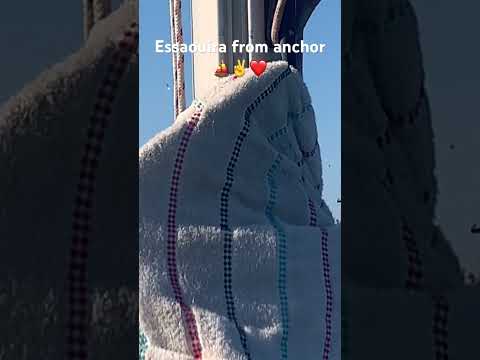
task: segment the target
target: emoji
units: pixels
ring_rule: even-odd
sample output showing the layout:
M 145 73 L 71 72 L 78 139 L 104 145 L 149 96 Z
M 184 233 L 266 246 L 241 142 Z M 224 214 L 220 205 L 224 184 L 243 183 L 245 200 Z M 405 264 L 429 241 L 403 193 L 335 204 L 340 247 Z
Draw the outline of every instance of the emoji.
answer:
M 237 65 L 235 65 L 234 69 L 234 73 L 236 77 L 240 77 L 244 76 L 245 72 L 245 60 L 241 60 L 243 61 L 241 63 L 239 58 L 237 61 Z
M 217 68 L 215 72 L 215 76 L 219 77 L 223 77 L 228 76 L 228 71 L 227 67 L 224 63 L 223 60 L 220 65 Z
M 266 67 L 266 62 L 262 60 L 260 61 L 253 60 L 250 64 L 250 67 L 254 73 L 258 76 L 259 76 L 265 71 Z

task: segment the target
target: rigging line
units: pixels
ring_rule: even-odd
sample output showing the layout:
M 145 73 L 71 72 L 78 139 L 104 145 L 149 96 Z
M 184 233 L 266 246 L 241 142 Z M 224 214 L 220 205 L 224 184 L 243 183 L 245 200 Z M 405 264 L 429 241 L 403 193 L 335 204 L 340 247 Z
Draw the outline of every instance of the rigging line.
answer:
M 279 37 L 280 29 L 285 9 L 287 1 L 288 0 L 278 0 L 275 10 L 272 24 L 271 35 L 272 42 L 277 45 L 280 41 Z
M 178 108 L 177 80 L 177 54 L 172 51 L 172 81 L 174 109 L 174 118 L 176 119 L 179 113 Z M 170 6 L 170 16 L 171 38 L 171 43 L 174 44 L 176 39 L 175 28 L 174 4 L 174 0 L 170 0 L 169 4 Z
M 184 55 L 181 51 L 177 55 L 177 84 L 178 104 L 178 108 L 179 114 L 185 110 L 185 96 L 184 65 Z M 179 45 L 183 43 L 183 32 L 182 19 L 181 0 L 174 0 L 175 27 L 176 37 L 176 43 Z
M 183 111 L 185 110 L 185 91 L 184 68 L 184 56 L 182 52 L 172 52 L 173 76 L 175 118 Z M 170 0 L 171 30 L 172 44 L 177 44 L 179 45 L 183 43 L 183 32 L 181 10 L 181 0 Z

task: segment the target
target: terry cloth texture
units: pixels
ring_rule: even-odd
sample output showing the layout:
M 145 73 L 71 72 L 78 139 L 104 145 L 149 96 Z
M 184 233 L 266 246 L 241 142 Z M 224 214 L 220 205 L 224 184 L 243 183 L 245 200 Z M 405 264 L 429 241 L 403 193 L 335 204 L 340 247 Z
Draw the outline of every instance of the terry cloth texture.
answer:
M 84 46 L 65 60 L 51 67 L 3 105 L 0 110 L 0 291 L 0 359 L 66 359 L 67 348 L 86 349 L 93 359 L 133 359 L 138 353 L 132 345 L 137 342 L 138 316 L 138 273 L 126 265 L 138 250 L 137 235 L 138 198 L 134 190 L 138 182 L 138 168 L 135 159 L 138 152 L 138 138 L 134 135 L 138 130 L 138 67 L 135 36 L 138 14 L 136 1 L 125 1 L 114 13 L 96 24 Z M 88 234 L 83 234 L 80 248 L 76 228 L 79 223 L 91 225 Z M 79 207 L 79 198 L 91 204 L 89 211 Z M 89 325 L 81 327 L 74 323 L 79 317 Z M 79 351 L 71 351 L 67 357 L 78 359 Z M 80 316 L 72 316 L 74 306 Z
M 314 113 L 308 92 L 299 75 L 284 62 L 268 63 L 266 72 L 257 78 L 250 70 L 241 78 L 230 77 L 219 80 L 209 96 L 198 100 L 180 116 L 173 125 L 146 144 L 140 152 L 140 321 L 151 346 L 146 359 L 211 359 L 215 360 L 274 359 L 340 359 L 340 232 L 322 198 L 321 164 Z
M 435 177 L 434 140 L 428 97 L 425 88 L 418 30 L 414 10 L 408 0 L 393 0 L 378 2 L 346 0 L 342 22 L 343 45 L 342 80 L 342 140 L 346 145 L 342 150 L 342 184 L 344 203 L 342 211 L 343 230 L 342 235 L 342 352 L 342 359 L 432 359 L 439 360 L 480 358 L 478 344 L 474 337 L 480 319 L 477 311 L 480 287 L 466 289 L 458 261 L 450 245 L 434 222 L 437 190 Z

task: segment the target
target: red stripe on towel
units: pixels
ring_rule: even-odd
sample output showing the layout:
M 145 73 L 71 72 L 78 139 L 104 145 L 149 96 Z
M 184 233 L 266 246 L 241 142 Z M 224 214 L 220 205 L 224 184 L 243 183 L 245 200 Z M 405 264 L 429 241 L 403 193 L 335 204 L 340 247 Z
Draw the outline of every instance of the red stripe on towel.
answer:
M 87 133 L 87 139 L 83 152 L 81 163 L 79 180 L 77 186 L 72 222 L 72 238 L 68 268 L 67 290 L 68 294 L 68 307 L 66 337 L 66 359 L 83 360 L 88 358 L 89 308 L 88 298 L 87 269 L 93 214 L 93 204 L 95 196 L 97 172 L 104 144 L 104 140 L 109 123 L 120 82 L 127 70 L 130 59 L 138 52 L 138 23 L 132 23 L 128 30 L 124 32 L 122 39 L 118 42 L 97 93 L 93 111 L 89 119 Z
M 170 195 L 168 209 L 168 217 L 167 234 L 168 232 L 167 248 L 168 275 L 175 299 L 180 306 L 183 320 L 191 347 L 192 352 L 195 360 L 202 360 L 202 350 L 197 328 L 195 317 L 191 308 L 185 302 L 179 280 L 176 255 L 177 235 L 177 228 L 176 219 L 178 194 L 180 179 L 186 152 L 192 134 L 199 121 L 203 108 L 200 103 L 198 108 L 189 121 L 183 134 L 174 164 L 174 168 L 171 180 Z

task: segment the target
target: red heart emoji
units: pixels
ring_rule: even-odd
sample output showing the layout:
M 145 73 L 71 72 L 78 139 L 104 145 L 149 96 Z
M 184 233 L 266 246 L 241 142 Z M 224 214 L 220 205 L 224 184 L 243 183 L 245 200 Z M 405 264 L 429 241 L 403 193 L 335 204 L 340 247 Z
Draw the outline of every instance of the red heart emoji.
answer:
M 250 64 L 250 67 L 254 73 L 258 76 L 259 76 L 265 71 L 266 67 L 266 62 L 262 60 L 257 62 L 258 61 L 253 60 Z

